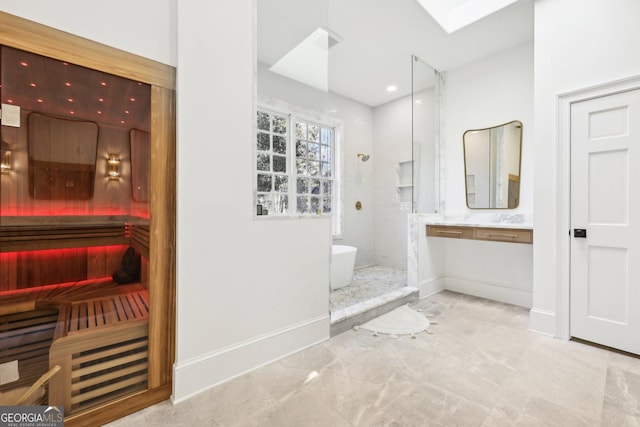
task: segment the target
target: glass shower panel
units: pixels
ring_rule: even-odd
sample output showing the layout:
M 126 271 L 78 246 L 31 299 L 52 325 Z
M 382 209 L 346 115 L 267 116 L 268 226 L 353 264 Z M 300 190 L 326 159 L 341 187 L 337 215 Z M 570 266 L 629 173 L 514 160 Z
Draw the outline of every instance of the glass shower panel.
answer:
M 440 78 L 438 72 L 416 56 L 412 56 L 412 143 L 413 177 L 412 212 L 417 213 L 431 213 L 439 211 L 439 114 Z

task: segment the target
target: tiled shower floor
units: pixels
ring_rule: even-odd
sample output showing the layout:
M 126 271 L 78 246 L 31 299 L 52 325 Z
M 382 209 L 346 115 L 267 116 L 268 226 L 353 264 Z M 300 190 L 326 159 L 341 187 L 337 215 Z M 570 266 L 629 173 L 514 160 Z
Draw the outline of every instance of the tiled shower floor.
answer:
M 330 310 L 332 313 L 376 297 L 392 292 L 401 288 L 406 287 L 407 282 L 405 270 L 401 270 L 380 266 L 372 266 L 355 270 L 352 284 L 334 291 L 330 292 Z
M 373 266 L 355 270 L 352 284 L 346 287 L 337 290 L 330 293 L 330 304 L 331 336 L 334 336 L 374 318 L 404 304 L 410 303 L 418 299 L 419 293 L 417 288 L 407 286 L 406 271 L 382 266 Z

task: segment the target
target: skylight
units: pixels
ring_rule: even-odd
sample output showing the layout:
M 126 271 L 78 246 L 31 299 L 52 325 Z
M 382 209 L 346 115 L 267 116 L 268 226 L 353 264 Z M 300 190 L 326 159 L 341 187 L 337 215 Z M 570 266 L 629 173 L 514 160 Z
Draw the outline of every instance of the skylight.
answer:
M 447 33 L 450 34 L 482 19 L 508 6 L 521 0 L 450 0 L 446 1 L 440 0 L 417 0 L 418 2 Z
M 271 67 L 270 71 L 283 75 L 324 91 L 328 91 L 328 51 L 331 46 L 330 41 L 330 35 L 328 31 L 322 28 L 318 28 Z

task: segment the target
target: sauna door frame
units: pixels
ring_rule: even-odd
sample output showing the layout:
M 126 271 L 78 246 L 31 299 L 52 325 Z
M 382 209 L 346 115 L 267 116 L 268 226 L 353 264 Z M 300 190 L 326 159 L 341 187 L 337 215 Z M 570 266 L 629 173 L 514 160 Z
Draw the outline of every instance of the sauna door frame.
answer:
M 96 424 L 103 424 L 169 398 L 172 392 L 172 371 L 175 358 L 175 332 L 176 256 L 175 249 L 176 227 L 176 126 L 175 101 L 176 71 L 173 67 L 2 12 L 0 12 L 0 44 L 53 58 L 151 85 L 151 180 L 154 184 L 150 200 L 150 225 L 149 286 L 150 315 L 149 320 L 148 388 L 144 390 L 95 407 L 84 412 L 66 417 L 65 426 Z

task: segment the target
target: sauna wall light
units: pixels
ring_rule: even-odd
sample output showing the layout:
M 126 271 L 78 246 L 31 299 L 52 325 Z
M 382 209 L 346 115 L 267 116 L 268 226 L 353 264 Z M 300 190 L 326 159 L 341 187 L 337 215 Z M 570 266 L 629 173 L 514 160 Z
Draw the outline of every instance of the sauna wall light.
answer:
M 2 175 L 8 174 L 10 173 L 12 169 L 11 156 L 11 152 L 10 150 L 3 147 L 2 148 L 0 152 L 0 170 Z
M 107 175 L 109 180 L 119 180 L 121 176 L 120 173 L 120 166 L 121 160 L 119 154 L 110 153 L 108 154 L 107 165 L 108 165 L 107 170 Z

